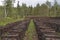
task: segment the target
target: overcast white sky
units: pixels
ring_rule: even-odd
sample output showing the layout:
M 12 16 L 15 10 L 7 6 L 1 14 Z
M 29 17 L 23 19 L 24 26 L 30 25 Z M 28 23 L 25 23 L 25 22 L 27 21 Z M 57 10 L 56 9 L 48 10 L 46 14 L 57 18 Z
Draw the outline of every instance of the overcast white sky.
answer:
M 28 5 L 26 6 L 33 5 L 31 6 L 36 6 L 37 3 L 40 3 L 41 4 L 46 2 L 47 0 L 16 0 L 14 4 L 14 6 L 17 6 L 17 2 L 20 1 L 20 5 L 22 5 L 22 3 L 24 3 Z M 4 0 L 0 0 L 0 5 L 4 4 L 3 3 L 2 1 Z M 54 1 L 55 0 L 53 0 L 49 0 L 52 4 Z M 59 0 L 57 0 L 58 2 L 59 4 L 60 2 Z

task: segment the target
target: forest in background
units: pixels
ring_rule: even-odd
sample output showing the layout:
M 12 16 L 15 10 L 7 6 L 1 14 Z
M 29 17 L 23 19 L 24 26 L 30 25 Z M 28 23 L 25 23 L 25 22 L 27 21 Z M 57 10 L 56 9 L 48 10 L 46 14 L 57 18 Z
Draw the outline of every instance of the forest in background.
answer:
M 55 0 L 55 2 L 54 5 L 52 6 L 51 2 L 47 1 L 47 2 L 40 5 L 39 3 L 35 7 L 32 7 L 32 6 L 27 7 L 26 4 L 23 3 L 22 6 L 19 5 L 19 0 L 17 4 L 17 7 L 13 7 L 13 4 L 15 0 L 4 0 L 4 5 L 3 6 L 0 6 L 0 21 L 1 21 L 0 23 L 3 24 L 3 22 L 5 22 L 6 19 L 9 22 L 9 19 L 11 21 L 13 20 L 13 21 L 17 19 L 23 18 L 28 16 L 40 16 L 40 17 L 60 17 L 60 5 L 57 3 L 57 1 Z M 2 21 L 4 21 L 2 22 Z

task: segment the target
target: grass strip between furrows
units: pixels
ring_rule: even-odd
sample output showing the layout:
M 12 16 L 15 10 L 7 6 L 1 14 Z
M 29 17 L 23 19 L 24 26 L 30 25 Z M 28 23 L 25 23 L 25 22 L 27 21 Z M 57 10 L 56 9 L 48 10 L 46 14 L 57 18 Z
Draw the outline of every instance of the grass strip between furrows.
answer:
M 37 35 L 34 23 L 33 24 L 33 20 L 31 20 L 30 25 L 29 23 L 28 29 L 25 34 L 24 40 L 37 40 L 37 38 L 38 40 Z

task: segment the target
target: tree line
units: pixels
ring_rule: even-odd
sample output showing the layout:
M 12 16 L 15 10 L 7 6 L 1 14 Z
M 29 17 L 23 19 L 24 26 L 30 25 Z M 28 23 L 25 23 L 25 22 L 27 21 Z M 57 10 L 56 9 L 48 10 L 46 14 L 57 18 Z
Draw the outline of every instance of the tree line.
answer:
M 40 5 L 39 3 L 34 7 L 31 6 L 27 7 L 26 4 L 22 3 L 22 6 L 19 5 L 19 1 L 18 0 L 17 7 L 13 7 L 13 4 L 15 0 L 4 0 L 4 6 L 0 6 L 0 18 L 8 18 L 6 17 L 13 18 L 22 18 L 28 16 L 34 16 L 47 17 L 60 17 L 60 6 L 57 2 L 56 0 L 55 1 L 54 5 L 52 7 L 51 2 L 47 1 L 47 2 Z

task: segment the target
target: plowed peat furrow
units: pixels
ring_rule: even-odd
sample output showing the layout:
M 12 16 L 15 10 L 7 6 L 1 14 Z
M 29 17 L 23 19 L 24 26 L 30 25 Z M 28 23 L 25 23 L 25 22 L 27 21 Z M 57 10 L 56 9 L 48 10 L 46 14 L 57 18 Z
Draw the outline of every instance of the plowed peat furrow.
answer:
M 45 24 L 43 20 L 34 20 L 35 26 L 36 24 L 36 29 L 38 36 L 39 40 L 60 40 L 60 35 L 54 30 L 56 29 L 51 28 L 51 27 L 46 25 L 46 22 Z
M 21 22 L 17 22 L 13 24 L 10 24 L 10 26 L 11 28 L 7 30 L 7 27 L 5 31 L 3 30 L 4 31 L 1 36 L 1 40 L 23 40 L 23 39 L 25 35 L 25 33 L 28 27 L 30 20 L 25 20 Z M 12 25 L 12 26 L 11 27 L 11 25 Z M 14 25 L 16 26 L 13 26 Z
M 27 19 L 22 21 L 13 22 L 15 23 L 7 24 L 6 26 L 3 27 L 0 27 L 0 40 L 60 40 L 60 33 L 59 32 L 60 32 L 60 25 L 59 24 L 60 24 L 60 22 L 58 24 L 57 19 L 56 20 L 55 19 L 51 20 L 50 18 L 34 18 L 34 19 L 32 18 L 32 20 L 31 19 Z M 58 21 L 60 20 L 59 18 Z M 31 20 L 31 21 L 30 21 Z M 56 21 L 56 22 L 55 21 Z

